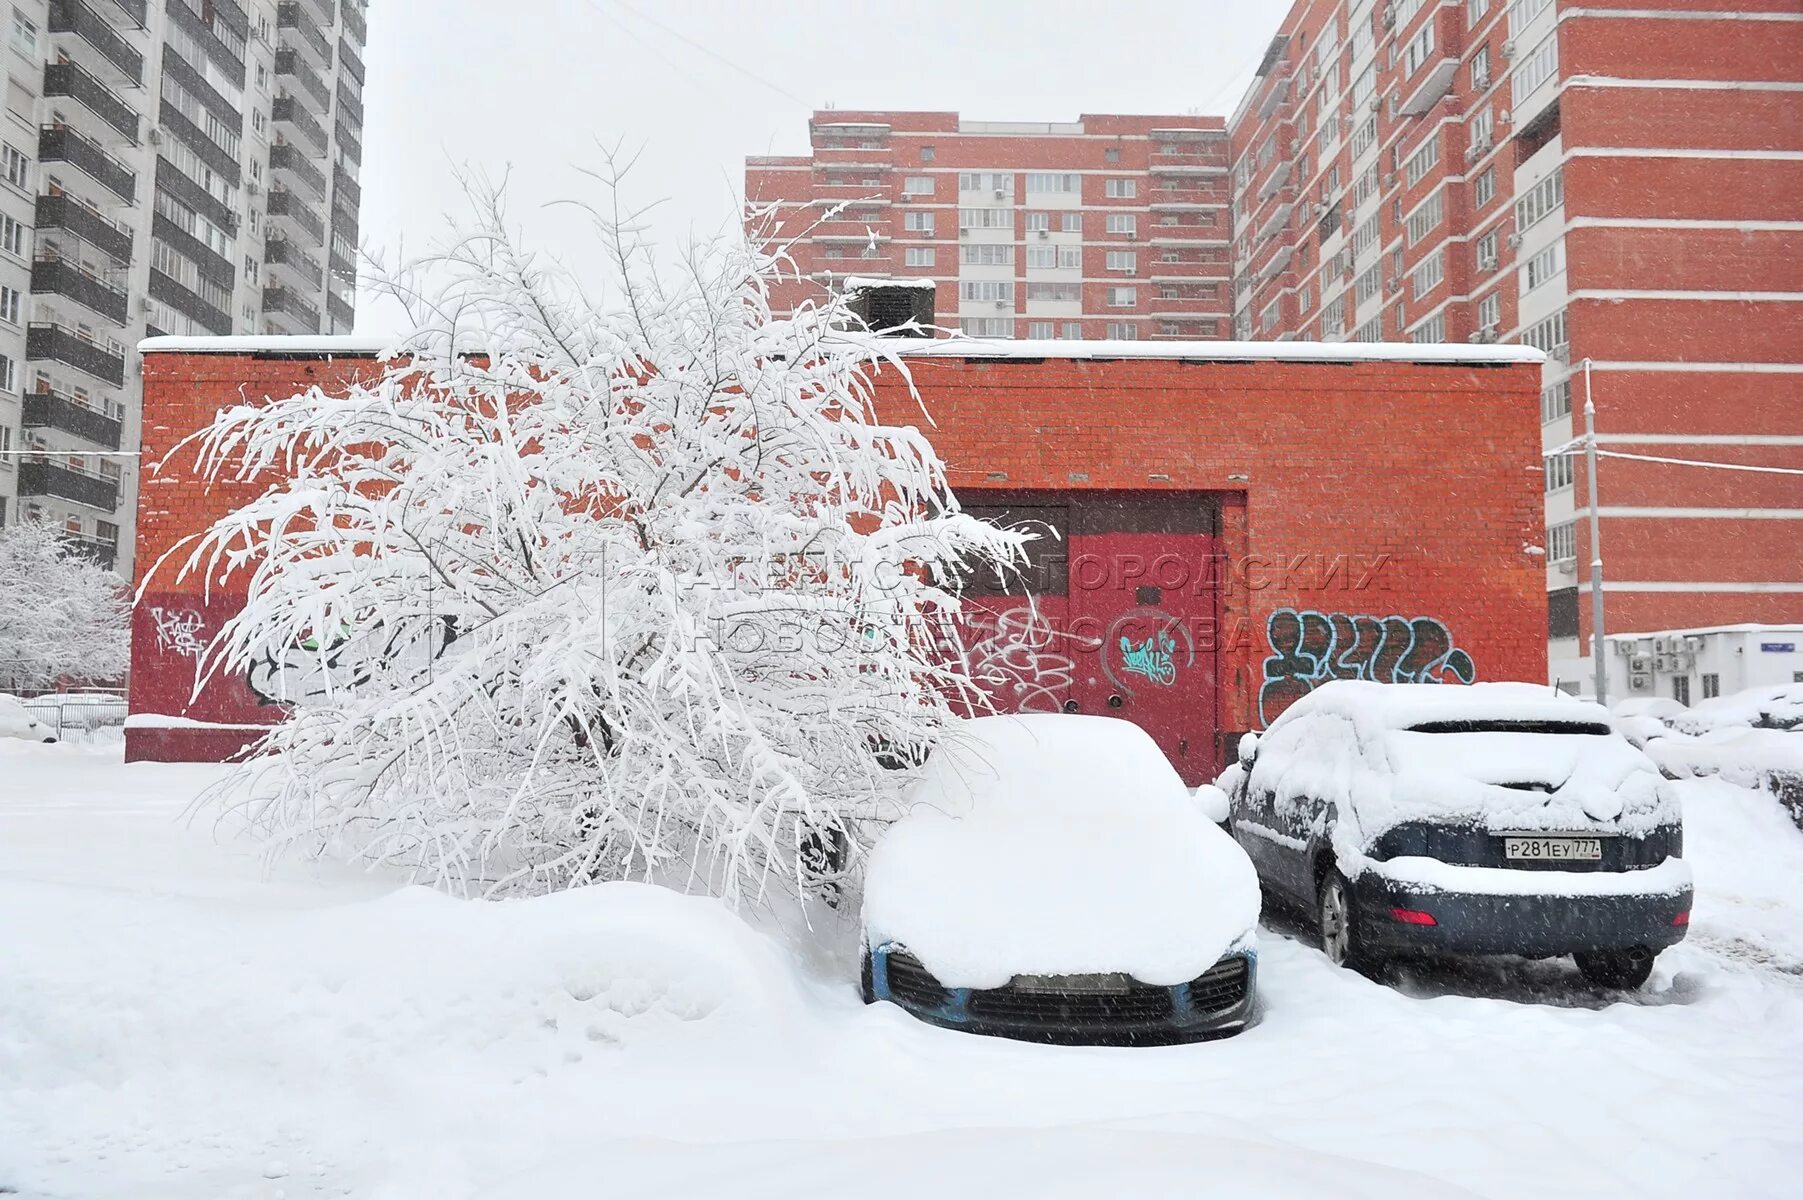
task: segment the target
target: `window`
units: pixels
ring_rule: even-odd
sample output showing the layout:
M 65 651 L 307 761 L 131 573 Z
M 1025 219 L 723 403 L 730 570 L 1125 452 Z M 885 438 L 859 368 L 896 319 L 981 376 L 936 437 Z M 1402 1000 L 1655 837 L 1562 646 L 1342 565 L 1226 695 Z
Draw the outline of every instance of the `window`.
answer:
M 1443 343 L 1445 339 L 1445 321 L 1443 313 L 1439 313 L 1420 325 L 1410 334 L 1410 340 L 1414 343 Z
M 1468 133 L 1469 143 L 1468 158 L 1475 158 L 1489 149 L 1493 141 L 1493 112 L 1487 105 L 1483 110 L 1472 117 L 1468 124 Z
M 1080 269 L 1082 265 L 1082 251 L 1080 246 L 1064 246 L 1058 248 L 1058 267 L 1066 269 Z
M 910 211 L 905 214 L 904 225 L 905 230 L 932 235 L 935 231 L 935 213 L 930 211 Z
M 1573 522 L 1569 521 L 1550 527 L 1547 531 L 1547 558 L 1549 562 L 1567 562 L 1575 559 L 1575 528 Z
M 1050 321 L 1033 321 L 1028 323 L 1028 338 L 1036 340 L 1052 340 L 1055 335 L 1055 323 Z
M 19 257 L 25 257 L 25 227 L 12 216 L 0 216 L 0 249 Z
M 28 58 L 35 58 L 38 54 L 38 26 L 18 9 L 14 7 L 11 37 L 13 47 Z
M 1137 287 L 1112 287 L 1107 290 L 1107 305 L 1111 307 L 1133 307 L 1137 305 Z
M 1373 215 L 1355 229 L 1353 240 L 1353 250 L 1356 255 L 1362 255 L 1377 245 L 1381 230 L 1379 217 Z
M 1690 703 L 1690 681 L 1688 676 L 1676 676 L 1671 681 L 1673 698 L 1687 707 Z
M 1501 326 L 1500 292 L 1494 292 L 1478 302 L 1477 309 L 1477 322 L 1480 330 L 1495 333 Z
M 1540 13 L 1552 4 L 1554 0 L 1515 0 L 1508 12 L 1509 33 L 1511 37 L 1515 36 Z
M 960 174 L 960 191 L 992 191 L 1008 196 L 1013 196 L 1015 176 L 1010 172 L 965 172 Z
M 1522 343 L 1541 350 L 1554 357 L 1568 357 L 1568 344 L 1565 312 L 1561 310 L 1525 329 L 1521 338 Z
M 1402 73 L 1405 78 L 1423 66 L 1432 55 L 1435 47 L 1435 22 L 1429 20 L 1409 42 L 1404 49 L 1402 55 L 1403 68 Z
M 1130 178 L 1110 178 L 1105 181 L 1105 196 L 1109 198 L 1133 198 L 1137 196 L 1137 180 Z
M 9 356 L 0 355 L 0 390 L 10 393 L 18 391 L 17 362 Z
M 1720 695 L 1720 684 L 1719 673 L 1706 673 L 1701 676 L 1701 685 L 1702 699 L 1711 699 Z
M 1106 222 L 1107 233 L 1133 235 L 1137 231 L 1136 214 L 1128 213 L 1112 213 L 1107 215 Z
M 1490 59 L 1488 46 L 1483 46 L 1475 53 L 1469 62 L 1469 74 L 1471 89 L 1475 91 L 1481 91 L 1487 88 L 1490 82 Z
M 931 162 L 935 160 L 936 156 L 936 150 L 934 146 L 928 145 L 924 145 L 919 148 L 919 161 L 924 162 Z
M 1489 6 L 1490 0 L 1467 0 L 1467 28 L 1476 28 Z
M 1013 225 L 1013 210 L 1004 208 L 986 208 L 972 209 L 959 209 L 959 224 L 961 228 L 1004 228 L 1011 229 Z M 1029 214 L 1029 228 L 1031 228 L 1031 214 Z
M 0 285 L 0 320 L 15 324 L 20 323 L 22 304 L 21 292 L 14 288 Z
M 1068 340 L 1082 340 L 1082 327 L 1080 322 L 1070 321 L 1063 323 L 1061 337 Z
M 1355 204 L 1361 205 L 1377 196 L 1379 185 L 1379 173 L 1377 165 L 1374 163 L 1361 172 L 1355 187 Z
M 1082 216 L 1080 212 L 1065 212 L 1062 216 L 1061 228 L 1064 233 L 1082 233 Z
M 1561 239 L 1530 258 L 1522 269 L 1521 274 L 1523 293 L 1533 290 L 1564 270 L 1563 240 Z
M 1475 266 L 1478 271 L 1487 272 L 1495 269 L 1498 262 L 1498 234 L 1493 231 L 1479 238 L 1475 245 Z
M 1106 270 L 1131 273 L 1137 270 L 1137 256 L 1135 252 L 1129 251 L 1108 251 L 1106 255 Z
M 1014 285 L 1012 281 L 1002 280 L 965 280 L 960 283 L 960 299 L 969 302 L 989 302 L 1012 303 L 1014 298 Z
M 1057 267 L 1059 246 L 1045 244 L 1043 245 L 1027 245 L 1025 266 L 1029 269 L 1051 269 Z
M 1353 340 L 1359 342 L 1382 342 L 1382 317 L 1380 315 L 1371 319 L 1357 329 L 1353 336 Z
M 1120 160 L 1120 149 L 1111 147 L 1105 150 L 1105 161 L 1109 163 L 1118 163 Z M 1169 152 L 1170 148 L 1165 148 Z
M 1080 192 L 1080 176 L 1074 173 L 1028 173 L 1026 177 L 1026 189 L 1028 193 L 1074 194 Z
M 905 196 L 933 195 L 935 191 L 934 177 L 929 175 L 909 175 L 904 178 L 903 192 Z
M 11 144 L 7 142 L 0 157 L 3 162 L 4 175 L 7 183 L 23 191 L 31 191 L 30 174 L 30 160 L 24 153 Z
M 1041 232 L 1048 232 L 1050 228 L 1050 213 L 1044 212 L 1027 212 L 1026 217 L 1026 231 L 1030 233 Z
M 1477 176 L 1473 184 L 1472 200 L 1474 209 L 1485 207 L 1494 198 L 1495 190 L 1495 167 L 1489 167 Z
M 1567 379 L 1544 389 L 1541 394 L 1541 413 L 1543 424 L 1548 423 L 1569 415 L 1572 410 L 1571 381 Z
M 1547 36 L 1521 63 L 1515 70 L 1512 90 L 1515 103 L 1519 103 L 1542 84 L 1557 74 L 1558 64 L 1558 36 L 1556 31 Z
M 1442 222 L 1444 215 L 1444 203 L 1445 189 L 1437 191 L 1411 213 L 1407 220 L 1407 244 L 1411 246 L 1418 244 L 1437 228 Z
M 1014 322 L 1012 318 L 1000 317 L 985 317 L 979 318 L 965 317 L 960 319 L 960 329 L 966 336 L 1008 338 L 1013 338 Z
M 1380 294 L 1382 286 L 1382 262 L 1372 265 L 1359 276 L 1355 285 L 1355 298 L 1361 304 Z
M 1549 493 L 1555 492 L 1572 486 L 1573 478 L 1573 454 L 1568 452 L 1548 457 L 1545 461 L 1545 491 Z
M 1552 173 L 1529 188 L 1515 203 L 1515 221 L 1517 234 L 1524 232 L 1561 205 L 1563 200 L 1562 179 L 1562 169 L 1556 169 Z
M 1405 164 L 1405 173 L 1407 185 L 1412 187 L 1420 182 L 1439 161 L 1440 153 L 1438 139 L 1435 135 L 1409 156 Z
M 961 262 L 966 265 L 989 266 L 1011 266 L 1014 261 L 1014 246 L 1010 244 L 972 244 L 961 247 Z
M 1350 152 L 1355 159 L 1371 148 L 1376 143 L 1376 116 L 1372 115 L 1366 118 L 1355 131 L 1351 139 Z
M 1444 278 L 1444 251 L 1437 251 L 1414 269 L 1409 275 L 1412 298 L 1416 300 L 1422 299 L 1440 285 Z
M 1106 337 L 1110 340 L 1138 340 L 1139 330 L 1137 324 L 1111 322 L 1106 325 Z
M 1050 283 L 1030 282 L 1026 285 L 1028 301 L 1078 302 L 1081 298 L 1081 285 L 1077 283 Z
M 906 247 L 904 254 L 904 262 L 907 267 L 932 267 L 936 265 L 936 249 L 931 247 Z

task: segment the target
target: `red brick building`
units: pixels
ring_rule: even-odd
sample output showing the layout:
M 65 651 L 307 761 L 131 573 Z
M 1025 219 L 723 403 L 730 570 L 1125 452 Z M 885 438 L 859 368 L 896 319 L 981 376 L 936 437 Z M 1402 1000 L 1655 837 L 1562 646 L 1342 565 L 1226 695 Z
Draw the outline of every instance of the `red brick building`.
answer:
M 752 210 L 768 210 L 766 231 L 777 241 L 792 242 L 796 269 L 803 277 L 775 297 L 781 312 L 851 277 L 934 279 L 939 320 L 973 335 L 1049 339 L 1210 339 L 1230 336 L 1227 133 L 1221 118 L 1095 115 L 1064 123 L 968 121 L 953 113 L 819 111 L 810 122 L 811 155 L 747 159 L 745 191 Z
M 1260 727 L 1292 700 L 1329 677 L 1455 681 L 1539 678 L 1544 670 L 1545 593 L 1542 560 L 1532 552 L 1541 520 L 1536 409 L 1540 355 L 1512 347 L 1359 347 L 1360 358 L 1323 346 L 1007 344 L 911 343 L 910 368 L 960 500 L 981 515 L 1035 523 L 1046 532 L 1023 580 L 978 587 L 966 638 L 972 666 L 1006 707 L 1113 713 L 1146 725 L 1193 783 L 1214 773 L 1237 733 Z M 281 715 L 258 676 L 215 678 L 194 695 L 197 652 L 241 601 L 225 584 L 144 575 L 163 554 L 243 498 L 243 489 L 203 485 L 177 460 L 144 480 L 137 530 L 142 597 L 135 617 L 128 758 L 207 758 L 228 755 Z M 145 455 L 152 462 L 239 397 L 333 386 L 377 367 L 369 343 L 286 339 L 254 351 L 241 342 L 167 341 L 145 355 Z M 896 374 L 878 378 L 878 406 L 895 404 L 895 419 L 919 421 L 918 406 Z
M 1244 102 L 1232 118 L 1236 333 L 1249 339 L 1523 342 L 1548 351 L 1541 402 L 1544 446 L 1554 448 L 1584 432 L 1585 362 L 1604 448 L 1614 452 L 1751 465 L 1803 468 L 1803 14 L 1792 0 L 1337 0 L 1297 3 L 1283 20 Z M 1609 458 L 1602 460 L 1598 482 L 1609 632 L 1803 620 L 1803 478 Z M 1590 679 L 1589 498 L 1580 460 L 1550 459 L 1544 483 L 1551 675 L 1566 682 Z M 1655 677 L 1642 694 L 1671 692 Z

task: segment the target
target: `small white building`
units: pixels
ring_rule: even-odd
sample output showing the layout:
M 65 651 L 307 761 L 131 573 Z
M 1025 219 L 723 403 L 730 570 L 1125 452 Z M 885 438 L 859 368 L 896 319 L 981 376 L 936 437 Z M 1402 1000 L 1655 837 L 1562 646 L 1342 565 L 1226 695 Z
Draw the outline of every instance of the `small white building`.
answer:
M 1609 697 L 1612 702 L 1633 697 L 1667 697 L 1686 704 L 1754 687 L 1803 681 L 1803 625 L 1737 625 L 1606 635 Z

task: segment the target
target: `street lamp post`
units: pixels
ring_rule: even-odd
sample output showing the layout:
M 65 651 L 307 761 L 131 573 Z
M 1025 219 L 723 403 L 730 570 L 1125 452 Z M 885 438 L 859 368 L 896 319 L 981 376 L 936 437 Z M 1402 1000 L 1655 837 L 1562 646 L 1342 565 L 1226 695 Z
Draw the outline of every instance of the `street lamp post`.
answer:
M 1591 387 L 1591 361 L 1587 356 L 1583 361 L 1585 396 L 1587 481 L 1591 556 L 1590 573 L 1592 597 L 1592 649 L 1595 694 L 1598 704 L 1607 704 L 1607 678 L 1604 636 L 1604 571 L 1600 540 L 1600 518 L 1597 488 L 1597 447 L 1596 412 Z

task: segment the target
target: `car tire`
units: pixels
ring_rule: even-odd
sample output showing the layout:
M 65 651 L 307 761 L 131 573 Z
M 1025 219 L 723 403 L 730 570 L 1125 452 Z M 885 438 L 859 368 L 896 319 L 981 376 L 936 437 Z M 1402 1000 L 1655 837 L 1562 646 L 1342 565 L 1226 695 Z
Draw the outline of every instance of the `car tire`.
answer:
M 1631 990 L 1641 987 L 1650 977 L 1655 954 L 1644 946 L 1624 950 L 1581 952 L 1574 955 L 1579 970 L 1586 982 L 1600 988 Z
M 1335 965 L 1362 972 L 1368 971 L 1375 965 L 1371 954 L 1362 943 L 1356 915 L 1356 899 L 1351 885 L 1337 868 L 1329 867 L 1322 877 L 1317 893 L 1316 917 L 1323 950 Z
M 863 948 L 861 952 L 860 981 L 860 995 L 863 1002 L 867 1005 L 875 1003 L 872 954 L 868 948 Z

